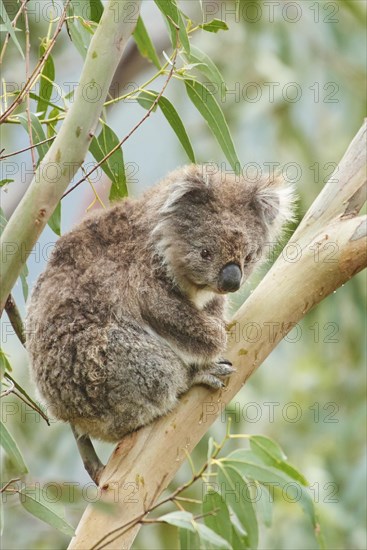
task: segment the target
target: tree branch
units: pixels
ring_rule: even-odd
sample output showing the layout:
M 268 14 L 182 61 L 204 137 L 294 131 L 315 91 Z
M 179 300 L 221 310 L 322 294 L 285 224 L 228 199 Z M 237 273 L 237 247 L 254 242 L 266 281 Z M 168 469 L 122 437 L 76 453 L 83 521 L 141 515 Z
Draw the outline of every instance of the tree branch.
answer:
M 131 15 L 125 16 L 135 7 L 134 18 L 138 16 L 140 0 L 110 0 L 106 6 L 99 24 L 91 41 L 75 97 L 62 126 L 49 150 L 40 164 L 28 189 L 6 226 L 1 239 L 3 254 L 2 279 L 0 309 L 2 310 L 9 294 L 28 256 L 71 180 L 81 165 L 89 148 L 110 84 L 127 42 L 134 29 L 136 22 Z M 129 4 L 129 9 L 125 11 L 126 4 Z
M 235 396 L 252 373 L 265 359 L 276 345 L 308 311 L 367 265 L 366 217 L 355 217 L 363 203 L 362 189 L 365 183 L 366 158 L 365 123 L 349 147 L 336 172 L 312 205 L 285 250 L 250 297 L 237 313 L 229 326 L 229 343 L 227 356 L 238 369 L 231 377 L 225 390 L 214 393 L 202 387 L 194 387 L 181 400 L 177 408 L 170 414 L 124 438 L 115 449 L 103 473 L 100 484 L 103 501 L 116 503 L 117 513 L 109 515 L 88 505 L 68 549 L 88 549 L 114 530 L 125 525 L 129 526 L 120 537 L 108 543 L 109 550 L 130 547 L 140 527 L 130 522 L 151 506 L 171 480 L 186 457 L 185 450 L 194 448 L 216 419 L 223 407 Z M 250 326 L 260 328 L 259 337 L 245 342 L 242 335 Z M 131 498 L 131 483 L 137 484 L 138 493 Z M 352 202 L 354 211 L 349 210 Z

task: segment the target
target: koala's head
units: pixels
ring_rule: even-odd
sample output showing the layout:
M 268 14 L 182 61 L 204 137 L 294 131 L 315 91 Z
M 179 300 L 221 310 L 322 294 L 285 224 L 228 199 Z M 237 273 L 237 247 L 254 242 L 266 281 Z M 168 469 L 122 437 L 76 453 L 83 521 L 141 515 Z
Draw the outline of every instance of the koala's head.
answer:
M 152 233 L 155 244 L 155 248 L 173 279 L 184 289 L 192 288 L 220 293 L 234 292 L 242 285 L 264 254 L 265 244 L 273 242 L 278 237 L 285 222 L 292 219 L 292 188 L 286 186 L 283 180 L 277 178 L 272 181 L 266 178 L 256 183 L 251 183 L 240 177 L 220 172 L 214 173 L 207 170 L 205 166 L 192 165 L 173 172 L 161 185 L 161 193 L 157 193 L 155 197 L 160 197 L 157 222 Z

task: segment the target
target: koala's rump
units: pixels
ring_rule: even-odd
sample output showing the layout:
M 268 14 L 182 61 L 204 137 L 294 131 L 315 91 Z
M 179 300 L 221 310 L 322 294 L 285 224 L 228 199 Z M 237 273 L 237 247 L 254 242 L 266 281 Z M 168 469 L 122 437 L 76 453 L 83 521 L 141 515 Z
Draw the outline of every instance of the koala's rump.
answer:
M 27 347 L 30 353 L 34 375 L 38 386 L 49 407 L 49 413 L 62 420 L 73 422 L 81 431 L 102 439 L 114 441 L 172 409 L 177 401 L 177 397 L 189 387 L 189 375 L 187 368 L 172 350 L 159 339 L 148 333 L 130 316 L 112 315 L 108 321 L 102 313 L 100 318 L 96 311 L 87 321 L 76 312 L 70 316 L 71 303 L 65 315 L 60 314 L 50 322 L 45 313 L 45 322 L 38 325 L 30 336 Z

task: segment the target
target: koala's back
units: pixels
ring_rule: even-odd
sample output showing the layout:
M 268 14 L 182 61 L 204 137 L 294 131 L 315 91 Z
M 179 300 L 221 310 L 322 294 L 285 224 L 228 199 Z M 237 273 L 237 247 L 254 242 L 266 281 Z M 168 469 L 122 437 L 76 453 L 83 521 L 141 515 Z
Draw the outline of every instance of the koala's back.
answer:
M 73 421 L 80 418 L 89 425 L 88 432 L 105 439 L 118 439 L 130 425 L 127 418 L 115 415 L 121 425 L 120 433 L 114 425 L 114 436 L 107 433 L 116 392 L 118 386 L 120 399 L 125 398 L 126 407 L 133 394 L 133 388 L 129 386 L 123 368 L 127 356 L 132 357 L 139 345 L 139 337 L 149 341 L 148 334 L 141 334 L 141 323 L 136 295 L 140 280 L 144 279 L 143 260 L 144 251 L 136 246 L 136 242 L 147 242 L 142 236 L 145 228 L 140 226 L 139 202 L 127 200 L 117 206 L 87 219 L 72 231 L 59 239 L 46 269 L 35 285 L 28 308 L 27 325 L 27 347 L 36 381 L 52 412 L 57 418 Z M 126 348 L 116 345 L 118 333 Z M 91 428 L 90 423 L 101 423 L 100 428 Z

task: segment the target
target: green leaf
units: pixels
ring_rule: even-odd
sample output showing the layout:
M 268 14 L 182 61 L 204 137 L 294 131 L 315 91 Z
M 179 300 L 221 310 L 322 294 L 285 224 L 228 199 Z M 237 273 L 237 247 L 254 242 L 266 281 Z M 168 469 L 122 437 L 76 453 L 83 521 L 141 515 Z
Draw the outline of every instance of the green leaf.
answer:
M 4 213 L 0 205 L 0 237 L 4 230 L 7 223 L 7 220 Z
M 188 529 L 193 532 L 197 532 L 196 531 L 193 524 L 193 516 L 190 512 L 184 511 L 174 511 L 176 512 L 171 512 L 159 517 L 159 521 L 167 523 L 181 528 Z
M 274 441 L 264 436 L 250 436 L 250 446 L 253 451 L 263 462 L 263 463 L 283 471 L 293 479 L 305 486 L 308 486 L 308 482 L 305 477 L 286 461 L 286 456 L 280 446 Z
M 231 548 L 227 541 L 218 535 L 211 529 L 206 526 L 195 521 L 193 514 L 186 511 L 178 511 L 166 514 L 158 518 L 159 522 L 164 522 L 173 525 L 182 529 L 185 529 L 198 534 L 201 540 L 207 543 L 213 544 L 215 547 L 229 549 Z
M 25 263 L 20 273 L 20 277 L 22 289 L 24 300 L 26 303 L 28 296 L 28 290 L 29 292 L 28 286 L 27 277 L 29 273 L 28 271 L 27 264 Z
M 135 30 L 133 34 L 135 41 L 140 52 L 142 56 L 152 61 L 155 66 L 160 70 L 161 66 L 157 53 L 153 44 L 149 36 L 141 16 L 139 16 Z
M 273 440 L 267 437 L 260 435 L 253 436 L 249 436 L 250 444 L 251 449 L 256 453 L 261 450 L 260 457 L 264 456 L 264 452 L 275 460 L 283 461 L 287 459 L 286 455 L 279 445 Z
M 22 505 L 30 514 L 47 523 L 61 532 L 68 536 L 74 536 L 74 528 L 65 520 L 64 507 L 58 503 L 51 502 L 43 496 L 43 492 L 38 488 L 40 487 L 31 488 L 26 487 L 20 491 L 19 498 Z
M 154 0 L 157 6 L 165 17 L 169 27 L 171 35 L 171 40 L 173 48 L 176 48 L 177 44 L 177 31 L 175 27 L 172 23 L 170 19 L 172 19 L 179 29 L 178 34 L 180 42 L 186 53 L 190 54 L 190 44 L 182 12 L 180 10 L 177 5 L 176 0 Z
M 47 136 L 48 138 L 53 137 L 56 133 L 57 120 L 55 122 L 47 124 Z M 59 115 L 60 111 L 61 110 L 56 107 L 49 112 L 49 119 L 51 119 Z
M 192 45 L 190 55 L 186 55 L 187 60 L 191 63 L 195 65 L 212 83 L 216 85 L 221 94 L 222 99 L 224 100 L 226 94 L 227 88 L 220 71 L 208 55 L 195 46 Z
M 34 144 L 41 142 L 47 139 L 41 124 L 38 118 L 34 113 L 30 113 L 31 129 L 33 145 Z M 41 161 L 47 152 L 50 146 L 50 142 L 48 143 L 44 143 L 36 147 L 39 157 L 39 161 Z M 17 115 L 20 123 L 26 131 L 29 134 L 28 119 L 26 112 L 21 114 Z
M 29 472 L 18 447 L 15 441 L 6 428 L 4 424 L 0 421 L 0 444 L 4 449 L 15 469 L 18 474 L 24 474 Z
M 11 372 L 12 370 L 11 366 L 7 358 L 7 356 L 1 348 L 0 349 L 0 380 L 1 380 L 6 372 Z
M 272 521 L 272 513 L 273 509 L 270 492 L 264 485 L 260 485 L 256 480 L 256 484 L 257 492 L 256 494 L 257 498 L 256 503 L 256 507 L 263 522 L 266 527 L 271 527 Z
M 149 110 L 156 99 L 158 95 L 156 92 L 151 90 L 148 91 L 142 90 L 137 97 L 138 102 L 144 109 Z M 158 106 L 157 104 L 153 109 L 153 112 L 155 112 Z
M 190 140 L 188 136 L 185 128 L 177 112 L 171 102 L 165 97 L 161 96 L 159 100 L 158 104 L 167 120 L 176 134 L 186 153 L 191 162 L 196 163 L 195 156 Z
M 309 516 L 313 526 L 316 528 L 316 520 L 314 506 L 309 490 L 306 488 L 283 471 L 278 470 L 273 467 L 261 464 L 260 458 L 250 451 L 242 450 L 238 450 L 231 453 L 227 457 L 222 459 L 223 464 L 236 468 L 239 473 L 247 478 L 250 478 L 264 484 L 271 485 L 287 491 L 288 497 L 300 504 L 305 513 Z
M 11 21 L 6 10 L 2 0 L 0 0 L 0 16 L 3 21 L 5 25 L 6 30 L 10 35 L 16 46 L 21 54 L 22 58 L 25 59 L 21 46 L 16 37 L 15 29 L 14 28 L 11 23 Z
M 203 546 L 206 550 L 209 546 L 216 548 L 232 550 L 231 545 L 225 539 L 210 528 L 203 524 L 195 522 L 195 526 L 198 532 L 201 541 L 204 543 Z
M 195 155 L 191 143 L 181 119 L 171 102 L 165 97 L 161 96 L 158 102 L 158 104 L 163 114 L 174 131 L 189 158 L 191 162 L 195 163 Z M 144 108 L 149 109 L 158 95 L 157 92 L 152 91 L 146 92 L 144 91 L 139 94 L 137 100 Z
M 103 4 L 102 4 L 101 0 L 89 0 L 90 8 L 90 19 L 98 24 L 100 20 L 104 10 Z
M 126 177 L 122 150 L 121 147 L 116 151 L 105 161 L 101 165 L 102 169 L 111 180 L 112 184 L 109 197 L 111 201 L 118 200 L 128 195 L 126 181 Z M 117 136 L 111 128 L 104 124 L 98 138 L 94 137 L 91 143 L 90 151 L 98 163 L 120 142 Z
M 54 231 L 56 235 L 61 236 L 61 202 L 60 200 L 48 221 L 48 224 L 50 228 Z
M 235 468 L 221 462 L 218 474 L 218 482 L 222 493 L 226 501 L 238 518 L 247 535 L 248 547 L 256 549 L 258 545 L 258 525 L 256 516 L 253 505 L 251 501 L 250 490 L 246 481 Z
M 57 109 L 58 113 L 57 114 L 60 112 L 66 112 L 66 109 L 53 103 L 54 102 L 47 101 L 43 98 L 42 98 L 37 94 L 33 92 L 30 92 L 29 96 L 37 102 L 42 101 L 48 106 L 53 107 L 53 111 Z M 52 118 L 51 116 L 51 112 L 50 111 L 48 118 Z
M 229 28 L 227 24 L 223 21 L 218 19 L 214 19 L 211 21 L 198 26 L 206 31 L 216 33 L 221 30 L 228 30 Z
M 41 73 L 39 93 L 40 98 L 37 105 L 37 112 L 44 114 L 46 113 L 50 98 L 51 98 L 53 89 L 53 83 L 55 79 L 55 68 L 53 59 L 50 54 L 45 63 Z M 47 41 L 45 40 L 41 42 L 39 52 L 39 57 L 42 57 L 45 52 L 47 48 Z
M 41 142 L 47 139 L 42 128 L 41 124 L 36 115 L 30 112 L 32 137 L 33 143 Z M 48 222 L 49 227 L 59 236 L 61 235 L 61 203 L 59 202 L 53 213 L 49 219 Z M 47 152 L 50 146 L 51 141 L 37 146 L 37 150 L 39 155 L 39 161 L 41 161 Z M 26 113 L 21 113 L 18 117 L 21 124 L 25 129 L 28 133 L 28 121 Z M 23 295 L 24 293 L 24 285 L 23 287 Z M 23 280 L 22 283 L 23 286 Z M 27 292 L 28 295 L 28 289 Z
M 208 89 L 204 85 L 197 81 L 190 79 L 185 79 L 185 84 L 188 95 L 190 99 L 195 106 L 206 121 L 213 134 L 216 138 L 231 166 L 237 175 L 239 174 L 241 167 L 228 126 L 222 111 L 219 105 Z
M 233 524 L 232 527 L 232 532 L 231 536 L 232 542 L 232 546 L 233 550 L 245 550 L 250 548 L 248 544 L 247 536 L 239 532 L 239 531 Z
M 203 499 L 202 509 L 206 526 L 211 529 L 226 540 L 231 546 L 232 538 L 232 531 L 229 510 L 223 498 L 219 493 L 212 489 L 209 489 Z
M 180 550 L 198 550 L 200 547 L 200 539 L 197 533 L 187 529 L 183 528 L 179 528 L 179 534 Z
M 90 21 L 93 21 L 90 4 L 90 0 L 72 0 L 68 7 L 68 13 L 67 26 L 69 35 L 75 46 L 83 58 L 85 58 L 87 53 L 92 36 L 93 35 L 95 26 L 90 26 Z M 96 17 L 97 9 L 93 12 Z
M 12 179 L 4 179 L 0 181 L 0 187 L 2 187 L 12 182 L 14 182 L 14 180 Z

